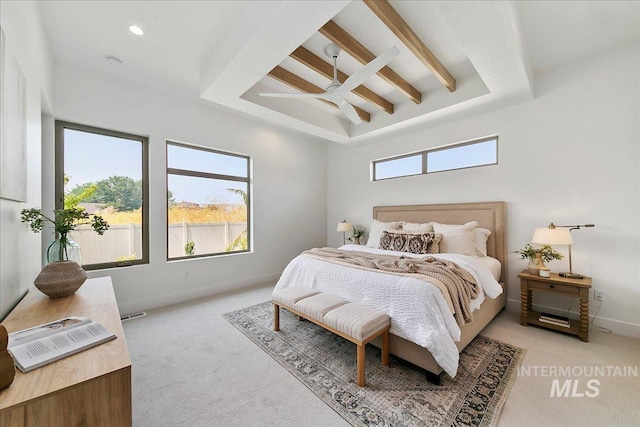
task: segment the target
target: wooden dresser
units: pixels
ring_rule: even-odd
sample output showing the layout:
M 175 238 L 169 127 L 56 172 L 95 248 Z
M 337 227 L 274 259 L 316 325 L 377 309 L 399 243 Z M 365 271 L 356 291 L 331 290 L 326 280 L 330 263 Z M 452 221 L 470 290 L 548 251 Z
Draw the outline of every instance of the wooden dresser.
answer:
M 99 322 L 116 335 L 116 339 L 89 349 L 27 373 L 23 373 L 17 370 L 14 382 L 10 387 L 0 392 L 0 426 L 132 426 L 131 374 L 131 362 L 110 277 L 104 277 L 87 280 L 73 296 L 52 300 L 33 287 L 2 323 L 9 333 L 68 316 L 83 316 Z

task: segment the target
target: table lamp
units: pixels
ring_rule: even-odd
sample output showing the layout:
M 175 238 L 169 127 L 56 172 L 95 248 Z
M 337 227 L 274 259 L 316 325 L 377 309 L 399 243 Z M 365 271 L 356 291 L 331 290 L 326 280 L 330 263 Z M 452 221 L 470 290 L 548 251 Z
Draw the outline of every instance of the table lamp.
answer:
M 569 272 L 562 272 L 558 274 L 562 277 L 581 279 L 585 278 L 582 274 L 573 273 L 572 268 L 572 258 L 571 249 L 573 242 L 572 237 L 570 232 L 584 227 L 594 227 L 594 224 L 563 226 L 557 226 L 551 223 L 548 228 L 536 228 L 531 243 L 553 245 L 568 245 L 569 267 Z
M 352 224 L 347 222 L 345 221 L 347 220 L 344 220 L 338 224 L 337 229 L 338 232 L 343 232 L 343 246 L 346 242 L 345 233 L 352 230 Z

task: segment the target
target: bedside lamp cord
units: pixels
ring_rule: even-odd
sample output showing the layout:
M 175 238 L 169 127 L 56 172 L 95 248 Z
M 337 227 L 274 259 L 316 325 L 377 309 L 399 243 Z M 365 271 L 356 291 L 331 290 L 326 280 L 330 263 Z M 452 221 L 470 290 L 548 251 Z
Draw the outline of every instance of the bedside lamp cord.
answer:
M 598 307 L 596 309 L 595 313 L 592 318 L 590 324 L 592 328 L 597 328 L 595 329 L 599 332 L 606 333 L 612 333 L 612 330 L 609 329 L 601 326 L 595 325 L 594 326 L 594 322 L 597 317 L 600 308 L 602 304 L 602 302 L 600 299 Z M 567 315 L 569 314 L 575 300 L 575 298 L 572 298 L 569 306 L 567 310 Z

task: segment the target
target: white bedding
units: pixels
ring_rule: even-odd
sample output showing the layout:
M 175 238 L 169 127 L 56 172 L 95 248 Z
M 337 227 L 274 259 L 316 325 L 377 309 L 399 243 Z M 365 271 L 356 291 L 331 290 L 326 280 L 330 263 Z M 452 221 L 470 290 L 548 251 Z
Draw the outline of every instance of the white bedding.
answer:
M 459 360 L 459 356 L 455 342 L 460 340 L 461 332 L 439 288 L 416 278 L 352 268 L 301 255 L 293 259 L 285 269 L 275 288 L 282 289 L 291 286 L 305 286 L 339 296 L 349 301 L 362 303 L 387 313 L 391 318 L 390 332 L 428 349 L 441 367 L 453 378 L 456 374 Z M 485 297 L 495 298 L 502 293 L 502 288 L 482 259 L 456 254 L 438 254 L 432 256 L 452 261 L 469 271 L 483 290 L 471 305 L 472 310 L 478 309 Z M 388 251 L 356 245 L 344 245 L 340 249 L 401 256 L 420 257 L 425 256 L 401 252 Z

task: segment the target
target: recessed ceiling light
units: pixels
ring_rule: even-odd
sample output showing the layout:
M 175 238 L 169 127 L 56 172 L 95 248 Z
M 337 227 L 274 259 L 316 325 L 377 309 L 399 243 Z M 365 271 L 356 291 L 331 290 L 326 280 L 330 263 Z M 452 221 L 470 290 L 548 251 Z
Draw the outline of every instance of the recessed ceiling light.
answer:
M 145 33 L 144 32 L 139 26 L 134 25 L 130 25 L 129 28 L 129 29 L 132 33 L 136 35 L 141 36 Z

